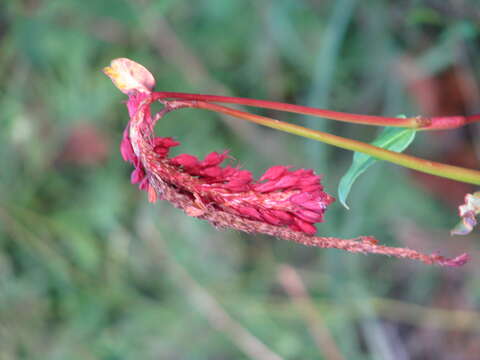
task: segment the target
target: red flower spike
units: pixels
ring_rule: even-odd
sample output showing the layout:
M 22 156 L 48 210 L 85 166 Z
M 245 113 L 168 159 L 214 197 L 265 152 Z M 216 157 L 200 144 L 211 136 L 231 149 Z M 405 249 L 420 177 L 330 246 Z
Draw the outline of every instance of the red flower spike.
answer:
M 316 231 L 315 224 L 322 221 L 327 206 L 335 199 L 323 191 L 319 176 L 311 170 L 303 169 L 291 170 L 290 166 L 277 165 L 270 168 L 256 182 L 249 171 L 221 165 L 228 157 L 228 151 L 222 153 L 212 152 L 202 160 L 185 153 L 169 159 L 170 148 L 180 144 L 170 137 L 153 137 L 153 127 L 156 121 L 169 111 L 188 106 L 189 101 L 163 101 L 165 108 L 153 118 L 150 112 L 150 105 L 159 98 L 157 93 L 151 92 L 154 82 L 153 76 L 142 66 L 127 59 L 113 61 L 104 71 L 122 91 L 129 96 L 127 103 L 130 120 L 125 130 L 120 148 L 123 159 L 136 167 L 131 175 L 132 183 L 139 183 L 140 189 L 147 191 L 150 203 L 161 198 L 184 210 L 186 214 L 207 220 L 217 227 L 231 228 L 251 233 L 263 233 L 309 246 L 341 249 L 352 252 L 374 253 L 419 260 L 425 263 L 446 266 L 461 266 L 469 259 L 466 253 L 450 260 L 435 254 L 427 255 L 406 248 L 395 248 L 378 245 L 377 240 L 371 237 L 361 237 L 347 240 L 329 237 L 313 237 Z
M 249 171 L 230 167 L 224 168 L 219 165 L 228 157 L 228 152 L 211 152 L 202 161 L 190 154 L 182 154 L 169 159 L 168 154 L 171 147 L 179 145 L 179 143 L 171 138 L 150 138 L 153 121 L 150 114 L 151 97 L 147 94 L 138 92 L 130 95 L 127 105 L 133 117 L 128 127 L 129 133 L 124 136 L 121 148 L 124 159 L 136 165 L 131 177 L 132 184 L 140 183 L 141 188 L 150 191 L 144 180 L 146 173 L 155 174 L 182 191 L 191 193 L 198 203 L 225 211 L 245 218 L 279 226 L 288 227 L 297 231 L 302 231 L 310 235 L 316 232 L 314 224 L 323 221 L 323 215 L 326 208 L 334 199 L 324 192 L 318 177 L 310 170 L 301 169 L 292 171 L 287 166 L 276 166 L 268 169 L 262 177 L 263 183 L 256 182 Z M 290 201 L 290 197 L 302 195 L 309 199 L 306 207 L 301 203 Z M 152 176 L 148 176 L 146 181 L 150 182 Z M 277 219 L 275 214 L 281 214 Z

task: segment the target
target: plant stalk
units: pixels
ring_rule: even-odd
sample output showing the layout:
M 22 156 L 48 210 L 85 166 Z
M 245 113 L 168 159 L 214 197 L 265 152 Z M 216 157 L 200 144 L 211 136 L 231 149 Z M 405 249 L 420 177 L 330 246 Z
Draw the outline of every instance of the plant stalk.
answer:
M 480 171 L 450 165 L 427 160 L 404 154 L 395 152 L 355 140 L 342 137 L 284 122 L 274 119 L 258 115 L 203 101 L 181 101 L 187 107 L 204 109 L 228 115 L 282 131 L 319 141 L 348 150 L 364 153 L 376 158 L 394 163 L 414 170 L 471 184 L 480 185 Z
M 295 113 L 328 119 L 351 123 L 378 126 L 386 126 L 410 128 L 420 130 L 444 130 L 457 128 L 471 123 L 480 121 L 480 115 L 462 116 L 428 117 L 418 116 L 406 118 L 389 117 L 355 114 L 315 108 L 305 106 L 272 101 L 254 99 L 238 97 L 183 93 L 179 92 L 156 92 L 154 95 L 156 99 L 171 99 L 192 100 L 233 104 L 263 108 Z

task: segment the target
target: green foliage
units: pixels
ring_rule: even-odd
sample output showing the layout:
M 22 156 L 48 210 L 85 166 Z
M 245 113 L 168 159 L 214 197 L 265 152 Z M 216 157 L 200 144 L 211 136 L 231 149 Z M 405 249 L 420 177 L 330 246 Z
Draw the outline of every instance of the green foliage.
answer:
M 349 209 L 346 200 L 353 184 L 358 177 L 370 167 L 378 161 L 376 159 L 366 154 L 354 152 L 352 164 L 340 181 L 338 189 L 339 201 L 345 208 Z M 411 144 L 415 137 L 416 130 L 397 128 L 387 128 L 389 127 L 383 129 L 379 135 L 371 144 L 382 148 L 396 152 L 402 152 Z

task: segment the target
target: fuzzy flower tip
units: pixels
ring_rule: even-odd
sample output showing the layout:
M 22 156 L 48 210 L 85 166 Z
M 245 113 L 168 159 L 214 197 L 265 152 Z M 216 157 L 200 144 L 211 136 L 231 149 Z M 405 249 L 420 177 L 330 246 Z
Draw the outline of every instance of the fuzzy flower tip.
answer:
M 413 250 L 379 245 L 376 239 L 366 236 L 353 239 L 344 239 L 314 236 L 316 229 L 315 224 L 323 221 L 326 208 L 335 199 L 323 191 L 319 175 L 308 169 L 295 169 L 290 166 L 277 165 L 270 168 L 256 181 L 250 172 L 240 168 L 233 163 L 227 151 L 210 153 L 203 160 L 187 153 L 171 157 L 169 153 L 172 147 L 180 146 L 179 142 L 170 137 L 154 137 L 153 128 L 156 121 L 171 110 L 190 106 L 188 102 L 178 100 L 164 101 L 164 109 L 152 117 L 150 105 L 158 99 L 157 93 L 151 91 L 155 82 L 152 75 L 142 66 L 128 59 L 116 59 L 104 71 L 121 91 L 128 95 L 127 107 L 130 117 L 121 142 L 120 151 L 124 160 L 132 164 L 134 169 L 131 175 L 131 182 L 148 193 L 148 201 L 166 200 L 185 211 L 188 215 L 205 219 L 220 228 L 229 228 L 252 233 L 263 233 L 310 246 L 341 249 L 353 252 L 374 253 L 419 260 L 425 263 L 452 266 L 464 265 L 468 258 L 465 254 L 453 259 L 448 259 L 435 254 L 426 255 Z

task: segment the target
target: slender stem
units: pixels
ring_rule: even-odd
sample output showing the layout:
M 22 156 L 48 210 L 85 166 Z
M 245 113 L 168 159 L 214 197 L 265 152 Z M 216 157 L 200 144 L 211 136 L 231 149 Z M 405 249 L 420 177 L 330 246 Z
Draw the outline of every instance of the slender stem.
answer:
M 443 130 L 457 128 L 473 122 L 480 122 L 480 115 L 464 116 L 430 117 L 419 116 L 406 118 L 387 117 L 346 113 L 298 105 L 279 102 L 238 97 L 197 94 L 193 94 L 177 92 L 157 92 L 153 94 L 158 99 L 173 99 L 192 100 L 225 103 L 264 108 L 307 115 L 351 123 L 379 126 L 386 126 L 412 128 L 422 130 Z
M 237 97 L 197 94 L 193 94 L 173 92 L 160 92 L 154 94 L 160 99 L 171 99 L 194 100 L 200 101 L 225 103 L 271 109 L 288 112 L 314 116 L 329 119 L 352 123 L 382 126 L 411 127 L 416 127 L 416 122 L 415 118 L 392 118 L 376 116 L 355 114 L 333 111 L 292 104 L 271 101 Z
M 344 360 L 345 358 L 340 351 L 335 341 L 326 324 L 322 315 L 318 310 L 311 297 L 301 277 L 294 268 L 288 265 L 280 265 L 277 273 L 278 280 L 292 300 L 292 302 L 296 307 L 298 312 L 304 319 L 316 344 L 318 349 L 325 359 L 332 360 Z
M 422 172 L 459 181 L 473 184 L 480 185 L 480 171 L 473 170 L 431 161 L 388 150 L 355 140 L 345 138 L 319 131 L 313 130 L 300 126 L 283 122 L 278 120 L 238 110 L 215 104 L 201 101 L 186 102 L 188 107 L 205 109 L 253 122 L 261 125 L 276 129 L 319 141 L 348 150 L 361 152 L 376 158 L 387 161 L 412 169 Z

